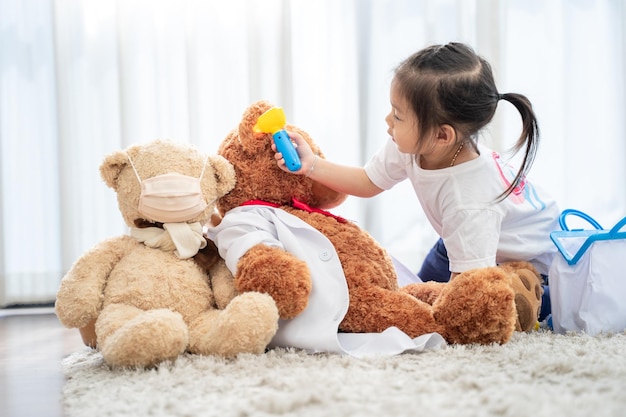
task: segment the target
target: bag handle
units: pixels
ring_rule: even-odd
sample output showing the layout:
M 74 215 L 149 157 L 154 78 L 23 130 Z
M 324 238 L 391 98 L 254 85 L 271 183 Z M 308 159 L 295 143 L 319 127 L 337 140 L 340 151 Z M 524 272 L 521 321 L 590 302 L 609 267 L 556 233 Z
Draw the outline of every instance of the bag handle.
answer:
M 617 223 L 608 233 L 612 236 L 612 239 L 617 239 L 626 238 L 626 231 L 624 232 L 620 232 L 621 229 L 625 226 L 626 226 L 626 217 L 625 217 Z
M 626 216 L 622 219 L 612 228 L 608 231 L 603 230 L 599 223 L 584 213 L 573 209 L 568 209 L 563 211 L 559 219 L 559 222 L 564 231 L 570 231 L 565 222 L 565 217 L 570 214 L 573 214 L 586 220 L 601 232 L 590 234 L 583 244 L 572 258 L 568 257 L 563 247 L 559 244 L 556 236 L 563 232 L 551 232 L 551 238 L 569 265 L 575 265 L 594 242 L 606 240 L 611 240 L 626 239 L 626 231 L 620 233 L 620 231 L 626 224 Z
M 595 229 L 599 230 L 603 230 L 603 227 L 595 220 L 585 213 L 578 210 L 572 209 L 565 209 L 561 214 L 559 218 L 559 223 L 562 230 L 566 231 L 570 231 L 570 230 L 565 221 L 566 217 L 569 215 L 574 215 L 583 219 L 590 223 Z

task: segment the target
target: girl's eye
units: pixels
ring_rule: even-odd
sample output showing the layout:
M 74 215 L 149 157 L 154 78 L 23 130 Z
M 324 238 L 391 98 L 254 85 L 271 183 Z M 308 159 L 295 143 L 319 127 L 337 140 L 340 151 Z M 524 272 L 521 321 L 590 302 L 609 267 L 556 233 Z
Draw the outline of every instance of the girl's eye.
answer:
M 401 121 L 400 116 L 399 118 L 395 112 L 394 112 L 393 116 L 395 120 Z

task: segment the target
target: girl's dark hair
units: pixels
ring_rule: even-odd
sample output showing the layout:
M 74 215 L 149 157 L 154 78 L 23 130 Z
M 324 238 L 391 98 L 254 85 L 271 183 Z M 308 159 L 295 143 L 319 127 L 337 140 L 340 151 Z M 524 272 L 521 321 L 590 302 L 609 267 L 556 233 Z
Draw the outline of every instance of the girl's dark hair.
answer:
M 455 129 L 460 140 L 471 140 L 476 149 L 477 133 L 492 120 L 499 100 L 504 99 L 514 105 L 520 113 L 523 125 L 522 133 L 511 151 L 516 153 L 525 146 L 525 153 L 523 161 L 514 179 L 507 189 L 497 197 L 497 201 L 502 201 L 514 190 L 528 173 L 536 156 L 539 140 L 539 128 L 531 103 L 524 95 L 512 93 L 499 94 L 493 76 L 491 67 L 487 61 L 476 54 L 472 48 L 460 43 L 449 43 L 445 45 L 436 45 L 428 47 L 410 56 L 399 65 L 395 72 L 394 80 L 417 117 L 419 139 L 443 124 L 448 124 Z

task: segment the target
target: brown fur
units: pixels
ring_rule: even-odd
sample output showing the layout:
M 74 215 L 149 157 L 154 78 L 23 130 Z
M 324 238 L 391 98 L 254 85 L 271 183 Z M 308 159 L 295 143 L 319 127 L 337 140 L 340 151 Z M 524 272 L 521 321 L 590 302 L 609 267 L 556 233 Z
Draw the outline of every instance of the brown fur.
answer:
M 419 284 L 400 289 L 390 256 L 369 234 L 354 224 L 339 222 L 334 218 L 293 208 L 290 203 L 294 197 L 312 207 L 327 209 L 338 206 L 346 197 L 305 177 L 284 172 L 277 166 L 271 146 L 272 140 L 269 134 L 253 133 L 252 129 L 258 117 L 272 106 L 269 102 L 261 101 L 252 105 L 245 111 L 240 125 L 227 136 L 217 151 L 235 167 L 237 183 L 234 189 L 218 200 L 219 213 L 223 214 L 249 200 L 258 199 L 281 205 L 282 209 L 303 220 L 326 236 L 333 244 L 339 256 L 347 282 L 350 298 L 348 311 L 339 327 L 343 332 L 380 332 L 391 326 L 397 326 L 412 337 L 432 332 L 440 332 L 451 343 L 506 343 L 514 330 L 516 313 L 510 273 L 498 268 L 490 268 L 464 273 L 449 284 Z M 271 247 L 263 248 L 255 246 L 240 258 L 234 284 L 240 292 L 253 290 L 270 294 L 275 300 L 282 318 L 288 318 L 300 313 L 306 306 L 311 286 L 310 275 L 302 261 L 281 249 Z M 297 131 L 323 159 L 323 154 L 307 133 L 294 126 L 288 126 L 287 130 Z

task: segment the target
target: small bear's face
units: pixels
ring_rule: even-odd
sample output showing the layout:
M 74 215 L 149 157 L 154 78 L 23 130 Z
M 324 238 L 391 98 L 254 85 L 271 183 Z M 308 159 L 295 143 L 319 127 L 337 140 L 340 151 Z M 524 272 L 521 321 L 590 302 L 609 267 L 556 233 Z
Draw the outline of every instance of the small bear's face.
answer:
M 181 211 L 178 215 L 170 216 L 181 222 L 198 222 L 205 224 L 214 212 L 216 200 L 231 190 L 235 183 L 233 166 L 222 157 L 215 155 L 207 156 L 191 145 L 170 141 L 157 140 L 144 144 L 134 145 L 122 151 L 116 151 L 106 157 L 100 167 L 100 172 L 103 179 L 117 194 L 119 208 L 127 225 L 131 227 L 164 221 L 152 210 L 140 210 L 140 199 L 143 182 L 144 186 L 155 186 L 149 180 L 167 174 L 175 174 L 169 182 L 169 175 L 164 178 L 168 183 L 166 188 L 174 195 L 179 194 L 176 187 L 180 183 L 181 193 L 187 193 L 194 184 L 193 179 L 199 179 L 200 192 L 195 201 L 193 195 L 188 197 L 200 210 Z
M 271 149 L 272 139 L 272 134 L 254 132 L 253 128 L 261 115 L 273 106 L 269 102 L 259 101 L 250 106 L 245 112 L 238 128 L 230 132 L 219 148 L 218 154 L 226 158 L 234 167 L 236 175 L 237 183 L 233 190 L 218 201 L 218 209 L 222 215 L 229 210 L 236 207 L 249 200 L 261 200 L 282 205 L 290 203 L 294 198 L 312 207 L 327 209 L 335 207 L 345 200 L 346 195 L 334 191 L 302 175 L 296 175 L 282 171 L 278 166 L 274 156 L 275 152 Z M 295 126 L 288 124 L 284 129 L 299 133 L 320 157 L 324 158 L 323 154 L 319 148 L 313 141 L 309 134 Z

